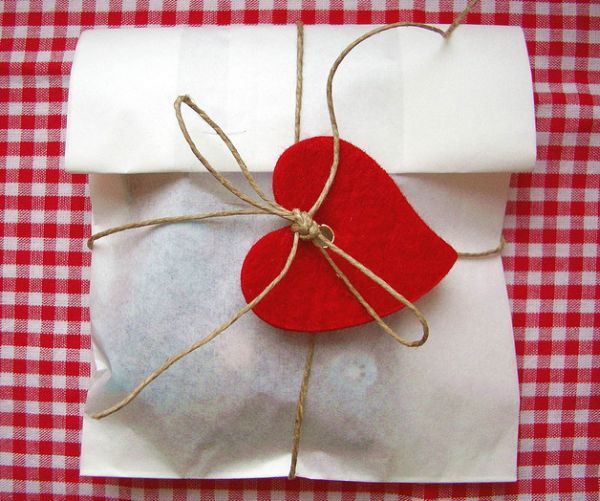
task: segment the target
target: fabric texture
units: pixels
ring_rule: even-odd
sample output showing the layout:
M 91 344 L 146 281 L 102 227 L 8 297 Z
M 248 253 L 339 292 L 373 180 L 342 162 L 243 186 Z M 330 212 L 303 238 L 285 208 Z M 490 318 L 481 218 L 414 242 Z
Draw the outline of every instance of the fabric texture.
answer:
M 86 28 L 183 24 L 278 23 L 390 23 L 398 20 L 448 24 L 466 2 L 455 0 L 415 0 L 404 2 L 273 1 L 251 0 L 237 4 L 227 1 L 181 2 L 63 2 L 35 1 L 0 2 L 0 155 L 1 230 L 0 373 L 0 498 L 9 499 L 327 499 L 594 499 L 598 492 L 600 373 L 598 245 L 600 241 L 600 107 L 600 7 L 597 2 L 501 1 L 484 0 L 468 17 L 467 23 L 521 25 L 525 30 L 535 86 L 538 152 L 538 165 L 533 173 L 513 175 L 504 231 L 508 243 L 503 259 L 512 307 L 521 395 L 518 482 L 509 484 L 453 485 L 362 484 L 303 480 L 173 481 L 80 478 L 78 472 L 79 438 L 85 394 L 88 383 L 90 346 L 88 304 L 90 254 L 83 243 L 90 230 L 90 211 L 86 176 L 65 174 L 62 165 L 69 74 L 77 37 Z
M 334 183 L 326 198 L 314 217 L 315 222 L 326 225 L 333 230 L 335 244 L 387 282 L 410 301 L 415 301 L 434 287 L 448 272 L 456 260 L 457 253 L 429 228 L 410 205 L 391 177 L 370 157 L 358 147 L 342 140 L 340 144 L 340 160 Z M 252 310 L 261 318 L 273 326 L 292 331 L 318 332 L 360 325 L 374 320 L 347 288 L 311 241 L 300 241 L 296 257 L 286 277 Z M 333 138 L 317 137 L 304 140 L 288 148 L 279 159 L 273 172 L 273 191 L 276 201 L 289 210 L 296 208 L 308 212 L 317 198 L 328 177 L 333 157 Z M 249 251 L 241 271 L 242 290 L 247 301 L 251 301 L 277 276 L 284 265 L 292 245 L 292 233 L 287 226 L 263 236 Z M 333 260 L 358 291 L 381 317 L 402 309 L 403 305 L 365 275 L 343 259 L 329 251 Z

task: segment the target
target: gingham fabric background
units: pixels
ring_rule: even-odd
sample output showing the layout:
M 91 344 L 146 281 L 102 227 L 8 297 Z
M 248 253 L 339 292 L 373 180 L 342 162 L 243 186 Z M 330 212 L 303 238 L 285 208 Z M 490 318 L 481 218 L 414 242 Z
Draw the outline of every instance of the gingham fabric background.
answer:
M 76 42 L 82 30 L 96 26 L 255 23 L 290 23 L 300 18 L 306 23 L 384 23 L 405 20 L 448 23 L 465 4 L 464 0 L 390 1 L 249 1 L 236 5 L 226 1 L 185 2 L 133 1 L 96 2 L 87 0 L 68 2 L 0 2 L 1 36 L 0 45 L 1 257 L 0 437 L 0 498 L 171 499 L 420 499 L 441 498 L 598 499 L 600 368 L 598 256 L 600 237 L 600 4 L 592 2 L 485 1 L 468 16 L 468 23 L 517 25 L 524 27 L 535 82 L 539 160 L 534 173 L 513 175 L 504 232 L 508 242 L 504 262 L 512 308 L 522 398 L 521 403 L 518 484 L 457 485 L 363 484 L 301 480 L 193 481 L 126 480 L 78 477 L 79 433 L 89 371 L 90 346 L 88 300 L 90 255 L 83 243 L 90 230 L 90 208 L 85 175 L 68 175 L 62 170 L 69 75 Z

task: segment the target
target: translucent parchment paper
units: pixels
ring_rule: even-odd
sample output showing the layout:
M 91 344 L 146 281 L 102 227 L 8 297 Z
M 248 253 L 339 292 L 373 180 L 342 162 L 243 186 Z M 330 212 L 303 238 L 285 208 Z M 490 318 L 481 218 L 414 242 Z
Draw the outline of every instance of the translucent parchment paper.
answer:
M 481 260 L 459 260 L 446 278 L 417 303 L 432 327 L 429 341 L 419 349 L 403 348 L 373 325 L 318 335 L 314 364 L 306 408 L 297 474 L 303 477 L 359 481 L 440 482 L 510 481 L 515 479 L 518 412 L 518 390 L 512 329 L 501 258 L 493 257 Z M 84 417 L 81 471 L 84 475 L 207 478 L 287 476 L 295 409 L 308 342 L 307 334 L 277 331 L 249 313 L 219 338 L 193 353 L 159 378 L 125 409 L 100 421 Z M 167 357 L 207 334 L 244 304 L 239 285 L 239 271 L 246 252 L 260 236 L 283 223 L 259 216 L 134 230 L 95 242 L 91 280 L 91 314 L 95 370 L 89 391 L 87 411 L 98 411 L 119 400 Z M 509 174 L 396 175 L 400 188 L 428 224 L 458 250 L 471 251 L 495 247 L 500 238 Z M 207 174 L 91 174 L 94 231 L 143 218 L 207 211 L 237 202 Z M 404 334 L 419 334 L 419 325 L 405 310 L 389 317 L 390 324 Z M 270 173 L 258 175 L 263 187 L 270 186 Z M 229 174 L 231 180 L 241 184 L 241 175 Z

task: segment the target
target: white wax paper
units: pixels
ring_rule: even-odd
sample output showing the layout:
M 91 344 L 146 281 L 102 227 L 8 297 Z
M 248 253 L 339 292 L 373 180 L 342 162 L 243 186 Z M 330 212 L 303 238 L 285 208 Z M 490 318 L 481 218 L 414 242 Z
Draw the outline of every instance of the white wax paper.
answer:
M 459 260 L 442 283 L 416 303 L 430 321 L 430 341 L 418 349 L 403 348 L 373 324 L 317 336 L 314 365 L 307 399 L 297 475 L 312 478 L 364 481 L 425 482 L 482 482 L 515 480 L 518 413 L 518 387 L 510 313 L 500 257 L 478 260 Z M 196 478 L 286 477 L 289 469 L 295 409 L 308 343 L 307 334 L 277 331 L 250 313 L 215 340 L 186 358 L 160 377 L 125 409 L 100 421 L 84 417 L 81 469 L 83 475 Z M 93 254 L 90 299 L 95 368 L 86 409 L 96 412 L 123 398 L 139 381 L 171 355 L 204 336 L 245 304 L 240 290 L 239 271 L 246 252 L 259 237 L 283 223 L 263 215 L 128 231 L 96 242 Z M 500 238 L 509 174 L 395 175 L 395 180 L 427 223 L 458 250 L 471 251 L 495 247 Z M 94 231 L 143 218 L 200 212 L 237 204 L 235 200 L 206 173 L 166 174 L 91 174 Z M 387 318 L 393 327 L 404 335 L 418 337 L 421 327 L 409 313 L 402 311 Z M 270 187 L 270 173 L 257 176 L 263 187 Z M 241 174 L 228 174 L 229 178 L 241 185 Z

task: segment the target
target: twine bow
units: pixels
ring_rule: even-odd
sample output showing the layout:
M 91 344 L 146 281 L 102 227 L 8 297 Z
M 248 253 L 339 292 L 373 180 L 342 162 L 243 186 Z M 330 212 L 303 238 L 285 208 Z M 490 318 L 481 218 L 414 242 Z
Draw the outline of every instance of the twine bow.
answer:
M 289 221 L 293 237 L 292 245 L 284 265 L 278 275 L 253 299 L 207 336 L 197 341 L 184 350 L 170 357 L 146 378 L 122 400 L 106 410 L 92 414 L 93 418 L 100 419 L 110 415 L 125 407 L 153 381 L 178 361 L 216 338 L 255 306 L 285 277 L 295 258 L 300 240 L 314 243 L 324 258 L 348 289 L 384 332 L 406 347 L 418 347 L 425 343 L 430 333 L 426 318 L 416 306 L 375 273 L 334 244 L 332 229 L 320 224 L 313 218 L 327 196 L 335 178 L 339 163 L 340 139 L 333 101 L 333 80 L 339 66 L 346 56 L 358 45 L 369 38 L 384 31 L 409 26 L 429 30 L 447 39 L 464 19 L 469 11 L 479 0 L 471 0 L 465 9 L 445 31 L 437 27 L 419 23 L 400 22 L 383 26 L 370 31 L 355 40 L 342 51 L 330 69 L 326 89 L 327 103 L 333 139 L 333 158 L 328 177 L 317 199 L 309 210 L 287 209 L 266 195 L 258 185 L 235 146 L 220 126 L 187 95 L 179 96 L 174 103 L 176 117 L 182 133 L 192 152 L 208 172 L 227 190 L 250 207 L 249 209 L 216 211 L 199 214 L 150 219 L 111 228 L 93 235 L 88 239 L 88 247 L 92 249 L 94 241 L 115 233 L 141 227 L 234 216 L 253 215 L 272 215 Z M 422 336 L 414 341 L 400 336 L 384 322 L 371 305 L 367 302 L 333 260 L 330 251 L 345 260 L 368 277 L 406 307 L 421 322 Z M 241 191 L 216 170 L 198 149 L 190 135 L 182 115 L 182 105 L 189 107 L 215 132 L 228 149 L 246 180 L 259 199 L 252 197 Z M 302 384 L 297 404 L 289 478 L 295 477 L 295 472 L 306 396 L 314 352 L 316 335 L 311 334 Z M 295 140 L 300 141 L 300 114 L 302 103 L 303 26 L 298 22 Z M 503 242 L 498 248 L 480 253 L 458 253 L 463 257 L 483 257 L 499 253 L 503 247 Z

